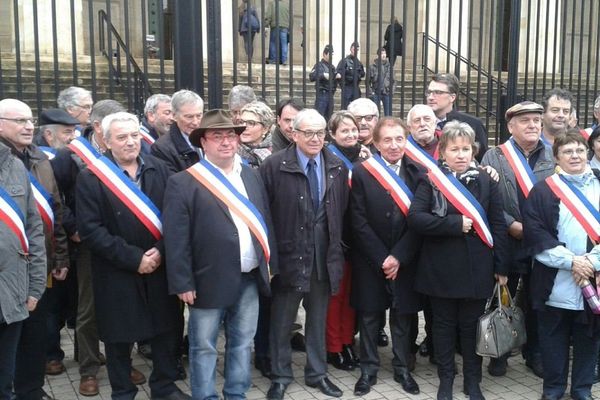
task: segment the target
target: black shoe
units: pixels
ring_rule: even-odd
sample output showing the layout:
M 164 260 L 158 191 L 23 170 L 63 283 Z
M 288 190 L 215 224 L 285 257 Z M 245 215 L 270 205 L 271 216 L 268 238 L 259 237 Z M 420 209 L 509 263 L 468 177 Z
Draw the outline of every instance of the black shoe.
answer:
M 184 380 L 187 378 L 187 374 L 184 366 L 182 357 L 177 357 L 176 362 L 176 369 L 177 375 L 176 380 Z
M 282 383 L 274 382 L 273 382 L 270 387 L 267 394 L 267 399 L 270 400 L 283 400 L 285 391 L 287 387 L 288 386 Z
M 334 353 L 327 352 L 327 362 L 336 368 L 341 370 L 350 371 L 354 370 L 355 366 L 351 360 L 346 360 L 342 352 Z
M 369 393 L 371 389 L 371 387 L 377 384 L 377 375 L 368 375 L 362 372 L 361 375 L 354 387 L 354 396 L 363 396 Z
M 297 332 L 292 336 L 290 341 L 292 350 L 300 352 L 305 352 L 306 350 L 305 338 L 303 334 L 299 332 Z
M 340 389 L 334 384 L 326 377 L 315 383 L 306 383 L 307 386 L 314 388 L 318 388 L 321 392 L 327 396 L 334 397 L 341 397 L 343 394 L 342 390 Z
M 356 354 L 354 350 L 352 345 L 343 345 L 343 349 L 342 352 L 344 359 L 347 363 L 350 362 L 356 367 L 358 367 L 360 362 L 359 358 Z
M 42 389 L 42 394 L 40 398 L 40 400 L 56 400 L 53 398 L 46 392 Z M 14 396 L 16 400 L 16 393 Z
M 445 380 L 444 381 L 440 381 L 440 384 L 438 388 L 437 396 L 437 400 L 452 400 L 453 398 L 453 381 L 449 381 Z
M 377 345 L 380 347 L 384 347 L 388 346 L 389 342 L 389 339 L 387 335 L 383 329 L 381 329 L 378 334 L 377 341 Z
M 419 351 L 420 356 L 425 357 L 431 356 L 430 355 L 430 348 L 428 344 L 428 340 L 426 337 L 421 343 L 419 346 L 418 353 Z
M 534 374 L 540 378 L 543 378 L 543 366 L 540 355 L 532 355 L 526 360 L 525 364 L 528 368 L 532 370 Z
M 256 357 L 254 363 L 255 368 L 260 371 L 262 376 L 267 378 L 271 378 L 271 362 L 269 358 L 267 357 Z
M 145 343 L 141 344 L 139 342 L 137 348 L 138 354 L 139 354 L 143 357 L 149 360 L 153 359 L 152 358 L 152 353 L 151 346 L 149 343 Z
M 479 384 L 475 384 L 477 385 L 472 385 L 468 387 L 466 385 L 463 391 L 465 395 L 469 396 L 469 400 L 485 400 L 485 398 L 482 393 Z
M 492 376 L 498 377 L 500 376 L 504 376 L 507 372 L 507 360 L 505 356 L 498 358 L 491 358 L 489 363 L 488 366 L 488 373 Z
M 185 393 L 178 389 L 165 396 L 157 397 L 152 396 L 150 400 L 191 400 L 191 396 Z
M 394 380 L 399 383 L 400 383 L 404 391 L 410 394 L 415 395 L 421 393 L 418 385 L 411 375 L 408 371 L 401 373 L 394 373 Z

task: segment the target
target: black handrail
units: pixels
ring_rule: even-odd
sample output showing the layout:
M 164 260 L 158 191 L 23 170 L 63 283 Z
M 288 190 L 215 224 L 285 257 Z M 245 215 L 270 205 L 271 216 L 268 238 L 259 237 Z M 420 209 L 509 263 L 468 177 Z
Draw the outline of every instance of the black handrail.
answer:
M 121 84 L 124 88 L 128 98 L 128 108 L 139 116 L 143 116 L 143 113 L 146 99 L 154 93 L 147 77 L 142 71 L 115 27 L 109 20 L 104 10 L 99 10 L 98 14 L 99 20 L 99 49 L 106 57 L 116 84 Z M 123 52 L 125 59 L 129 66 L 124 80 L 121 64 L 121 55 Z M 105 34 L 105 27 L 108 27 L 110 34 L 108 39 Z M 131 82 L 130 70 L 133 75 L 133 85 Z M 116 43 L 116 49 L 113 45 L 113 38 Z M 107 43 L 109 39 L 111 43 Z
M 488 89 L 491 90 L 494 84 L 503 91 L 507 91 L 508 87 L 505 83 L 497 79 L 493 75 L 465 57 L 450 48 L 435 38 L 423 32 L 419 34 L 423 35 L 423 46 L 421 67 L 426 69 L 432 73 L 436 72 L 428 66 L 425 58 L 428 52 L 426 51 L 427 41 L 432 42 L 436 47 L 455 57 L 455 71 L 460 71 L 460 62 L 464 63 L 471 69 L 476 71 L 488 80 Z M 482 105 L 472 96 L 465 90 L 460 89 L 460 92 L 467 97 L 474 103 L 492 117 L 496 117 L 497 113 L 490 110 L 491 105 Z

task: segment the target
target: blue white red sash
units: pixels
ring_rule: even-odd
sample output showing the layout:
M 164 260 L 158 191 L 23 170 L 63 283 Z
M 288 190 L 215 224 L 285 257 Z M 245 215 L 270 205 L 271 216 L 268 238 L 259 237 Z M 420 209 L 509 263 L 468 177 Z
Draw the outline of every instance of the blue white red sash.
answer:
M 23 252 L 27 254 L 29 251 L 29 245 L 24 226 L 25 220 L 22 212 L 19 207 L 8 193 L 0 186 L 0 221 L 4 222 L 20 241 Z
M 264 218 L 261 213 L 250 200 L 236 189 L 219 170 L 204 159 L 203 159 L 186 170 L 197 180 L 197 181 L 205 187 L 216 197 L 228 207 L 229 211 L 237 216 L 246 224 L 261 246 L 268 266 L 270 258 L 270 248 L 268 240 L 268 230 Z
M 473 228 L 483 242 L 492 249 L 493 246 L 493 239 L 487 217 L 481 205 L 477 200 L 459 180 L 451 174 L 446 174 L 438 167 L 437 163 L 426 151 L 419 147 L 410 135 L 405 148 L 405 154 L 414 161 L 425 167 L 428 171 L 428 175 L 430 179 L 454 207 L 458 209 L 461 214 L 473 220 Z
M 51 194 L 48 192 L 34 176 L 33 174 L 29 173 L 31 184 L 32 190 L 36 203 L 38 211 L 49 232 L 53 232 L 54 228 L 54 218 L 53 205 L 54 201 Z
M 100 156 L 92 147 L 90 143 L 86 140 L 81 138 L 76 138 L 68 145 L 86 164 L 87 166 L 113 194 L 119 198 L 150 232 L 156 240 L 162 239 L 162 225 L 160 212 L 152 202 L 123 172 L 114 162 L 104 156 Z
M 600 243 L 600 214 L 596 208 L 590 202 L 583 193 L 559 174 L 554 174 L 546 178 L 546 182 L 552 191 L 567 208 L 584 229 L 591 240 L 595 243 Z
M 382 187 L 388 191 L 396 204 L 406 217 L 410 207 L 413 196 L 413 194 L 400 177 L 392 169 L 385 165 L 384 161 L 378 154 L 374 154 L 373 156 L 362 163 L 365 168 L 377 181 Z
M 506 158 L 514 174 L 518 184 L 526 199 L 527 198 L 533 186 L 537 181 L 532 169 L 521 152 L 517 150 L 514 144 L 514 139 L 511 138 L 503 144 L 499 146 L 502 152 Z
M 38 146 L 39 149 L 47 156 L 49 160 L 51 160 L 55 157 L 57 152 L 54 148 L 46 146 Z
M 348 183 L 351 188 L 351 183 L 353 164 L 333 143 L 330 143 L 327 147 L 331 152 L 341 160 L 342 160 L 345 165 L 348 169 L 349 173 L 348 174 Z
M 590 134 L 587 130 L 583 129 L 579 129 L 580 133 L 585 140 L 588 141 L 590 136 Z
M 155 141 L 154 137 L 151 136 L 147 127 L 141 124 L 139 129 L 142 139 L 146 141 L 148 144 L 152 145 Z

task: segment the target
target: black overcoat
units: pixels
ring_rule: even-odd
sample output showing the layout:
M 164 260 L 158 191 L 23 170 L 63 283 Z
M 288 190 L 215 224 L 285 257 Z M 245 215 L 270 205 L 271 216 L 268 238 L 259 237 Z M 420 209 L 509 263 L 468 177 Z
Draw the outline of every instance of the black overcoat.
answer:
M 378 311 L 387 309 L 393 304 L 399 313 L 414 313 L 420 309 L 420 295 L 413 290 L 416 270 L 415 258 L 419 249 L 420 238 L 415 232 L 408 229 L 407 220 L 386 189 L 378 183 L 361 163 L 353 169 L 349 208 L 352 234 L 351 258 L 352 278 L 351 304 L 358 311 Z M 414 193 L 420 176 L 425 171 L 405 156 L 401 164 L 401 173 L 408 188 Z M 387 255 L 393 255 L 400 263 L 400 268 L 395 281 L 386 280 L 381 267 Z
M 176 327 L 177 317 L 180 313 L 177 297 L 168 295 L 166 272 L 164 264 L 164 248 L 162 240 L 157 241 L 147 229 L 126 205 L 113 194 L 89 169 L 81 171 L 77 179 L 77 210 L 78 228 L 82 241 L 89 247 L 91 254 L 92 277 L 98 330 L 100 339 L 106 342 L 133 342 L 152 337 Z M 141 174 L 142 190 L 160 211 L 163 207 L 163 196 L 169 172 L 167 168 L 160 160 L 148 155 L 143 155 L 143 168 Z M 151 274 L 139 274 L 138 270 L 143 254 L 153 247 L 158 248 L 163 256 L 163 264 Z M 111 159 L 110 152 L 105 154 Z
M 419 183 L 408 216 L 409 228 L 422 235 L 422 245 L 417 268 L 416 290 L 430 296 L 450 298 L 487 299 L 492 293 L 494 282 L 494 272 L 506 276 L 509 271 L 507 248 L 506 224 L 504 219 L 502 198 L 497 185 L 485 171 L 481 170 L 477 179 L 470 182 L 466 187 L 480 203 L 488 218 L 494 243 L 493 251 L 477 235 L 473 229 L 467 234 L 462 233 L 462 214 L 447 200 L 447 214 L 441 217 L 432 213 L 434 201 L 434 187 L 426 176 Z

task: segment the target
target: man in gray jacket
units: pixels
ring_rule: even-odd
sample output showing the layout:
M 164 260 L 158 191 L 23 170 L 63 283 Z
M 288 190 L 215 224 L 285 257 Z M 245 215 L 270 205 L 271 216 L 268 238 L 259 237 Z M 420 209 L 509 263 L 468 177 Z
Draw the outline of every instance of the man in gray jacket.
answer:
M 540 138 L 541 132 L 543 107 L 535 102 L 525 101 L 513 106 L 507 110 L 505 116 L 511 137 L 503 144 L 487 151 L 482 160 L 482 165 L 488 165 L 497 170 L 500 177 L 499 188 L 504 202 L 504 213 L 513 257 L 509 279 L 509 287 L 514 295 L 520 277 L 523 281 L 523 289 L 528 294 L 530 263 L 517 259 L 516 255 L 520 253 L 523 231 L 521 211 L 532 185 L 553 174 L 554 170 L 554 161 L 551 148 L 545 145 Z M 537 338 L 537 328 L 536 317 L 530 308 L 527 313 L 526 323 L 528 342 L 523 349 L 523 354 L 527 365 L 537 376 L 541 377 L 543 371 Z M 497 359 L 491 359 L 488 369 L 491 376 L 501 376 L 506 373 L 507 365 L 507 356 Z M 531 178 L 524 177 L 512 167 L 520 163 Z M 524 184 L 527 180 L 531 184 Z
M 16 350 L 23 322 L 36 307 L 45 289 L 46 257 L 42 220 L 38 213 L 27 171 L 21 161 L 12 156 L 9 148 L 0 142 L 0 399 L 10 399 L 15 368 Z M 15 125 L 23 128 L 23 134 L 32 134 L 35 121 L 30 113 L 24 113 L 18 110 L 11 110 L 11 99 L 0 100 L 0 131 Z

